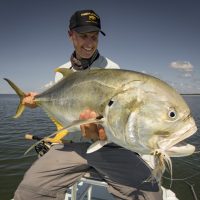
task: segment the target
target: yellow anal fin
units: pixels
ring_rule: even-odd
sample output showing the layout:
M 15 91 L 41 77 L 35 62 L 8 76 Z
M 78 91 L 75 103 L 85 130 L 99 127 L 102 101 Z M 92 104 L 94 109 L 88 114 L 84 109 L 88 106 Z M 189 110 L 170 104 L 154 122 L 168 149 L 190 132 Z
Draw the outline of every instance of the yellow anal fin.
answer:
M 63 143 L 63 139 L 69 132 L 66 130 L 64 130 L 60 132 L 55 135 L 55 137 L 51 138 L 47 138 L 46 141 L 48 140 L 49 142 L 54 143 Z M 58 122 L 55 118 L 50 117 L 50 118 L 52 121 L 56 126 L 57 130 L 60 130 L 64 128 L 61 124 L 62 123 Z
M 56 135 L 55 137 L 51 138 L 47 138 L 46 141 L 53 143 L 63 143 L 63 139 L 69 132 L 66 130 L 64 130 L 62 131 L 57 134 Z

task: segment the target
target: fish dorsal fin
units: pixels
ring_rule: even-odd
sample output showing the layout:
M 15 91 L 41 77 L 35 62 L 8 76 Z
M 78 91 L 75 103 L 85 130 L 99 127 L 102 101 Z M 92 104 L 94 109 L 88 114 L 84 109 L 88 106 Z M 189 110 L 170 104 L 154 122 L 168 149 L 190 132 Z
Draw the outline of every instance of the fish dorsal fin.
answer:
M 63 77 L 67 77 L 71 74 L 74 73 L 73 70 L 67 69 L 69 68 L 57 68 L 53 71 L 61 73 L 63 76 Z
M 95 142 L 91 145 L 89 147 L 87 150 L 87 153 L 91 153 L 96 151 L 103 147 L 104 146 L 109 143 L 108 140 L 99 140 Z
M 72 122 L 68 125 L 62 129 L 61 129 L 57 131 L 56 131 L 50 135 L 46 137 L 45 137 L 41 140 L 37 142 L 30 147 L 28 149 L 24 154 L 25 155 L 36 146 L 41 142 L 46 140 L 46 139 L 54 136 L 62 132 L 63 131 L 73 127 L 79 126 L 85 124 L 94 123 L 98 123 L 100 124 L 104 122 L 104 118 L 99 119 L 97 118 L 91 118 L 86 120 L 79 119 L 81 120 L 76 120 Z

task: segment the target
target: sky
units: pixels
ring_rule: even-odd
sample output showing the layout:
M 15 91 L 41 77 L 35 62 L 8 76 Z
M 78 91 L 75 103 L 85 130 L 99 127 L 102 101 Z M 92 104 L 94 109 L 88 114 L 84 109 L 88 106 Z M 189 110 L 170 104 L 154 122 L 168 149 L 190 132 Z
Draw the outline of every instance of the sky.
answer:
M 14 92 L 2 78 L 8 78 L 15 82 L 23 91 L 28 92 L 32 91 L 39 92 L 45 90 L 45 86 L 54 81 L 54 69 L 68 61 L 73 51 L 73 46 L 68 38 L 67 33 L 70 17 L 76 10 L 85 9 L 93 9 L 101 18 L 102 30 L 106 33 L 106 37 L 100 35 L 99 40 L 99 53 L 109 58 L 119 64 L 122 69 L 127 69 L 142 72 L 153 75 L 165 81 L 174 87 L 181 93 L 200 93 L 200 0 L 102 0 L 100 1 L 94 0 L 2 0 L 0 2 L 0 94 L 6 94 Z

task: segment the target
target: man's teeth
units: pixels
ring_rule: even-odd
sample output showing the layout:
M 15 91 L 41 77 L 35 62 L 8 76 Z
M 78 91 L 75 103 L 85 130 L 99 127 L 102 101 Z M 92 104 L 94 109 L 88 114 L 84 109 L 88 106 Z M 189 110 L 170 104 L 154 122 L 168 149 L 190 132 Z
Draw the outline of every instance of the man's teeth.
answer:
M 87 51 L 91 51 L 93 49 L 91 48 L 83 48 Z

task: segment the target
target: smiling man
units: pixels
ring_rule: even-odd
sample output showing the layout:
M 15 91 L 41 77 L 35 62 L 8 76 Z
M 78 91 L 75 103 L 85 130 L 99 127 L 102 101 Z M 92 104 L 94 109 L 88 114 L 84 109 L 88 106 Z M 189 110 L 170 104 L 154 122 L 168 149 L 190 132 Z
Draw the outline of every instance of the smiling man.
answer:
M 101 30 L 101 25 L 99 16 L 93 11 L 91 10 L 82 10 L 80 11 L 76 11 L 72 16 L 70 20 L 68 35 L 70 40 L 73 44 L 75 50 L 74 51 L 71 56 L 71 58 L 69 62 L 59 67 L 64 68 L 69 68 L 75 70 L 73 71 L 83 70 L 95 67 L 102 68 L 119 68 L 119 66 L 115 63 L 109 59 L 100 55 L 97 49 L 98 45 L 99 37 L 99 33 L 101 33 L 105 37 L 105 33 Z M 56 82 L 63 76 L 59 73 L 57 73 L 55 79 L 56 77 Z
M 66 189 L 78 181 L 83 177 L 85 173 L 94 170 L 108 183 L 108 191 L 117 199 L 125 199 L 130 200 L 134 199 L 141 200 L 162 200 L 162 191 L 157 183 L 145 182 L 151 176 L 151 170 L 145 162 L 141 159 L 139 155 L 135 153 L 113 144 L 109 144 L 97 151 L 90 154 L 86 153 L 90 143 L 96 140 L 105 140 L 106 136 L 104 128 L 95 124 L 81 125 L 81 133 L 73 133 L 67 137 L 74 142 L 66 144 L 54 144 L 49 150 L 44 152 L 44 155 L 37 159 L 26 173 L 23 179 L 15 193 L 14 200 L 28 200 L 26 199 L 42 200 L 54 199 L 59 200 L 64 199 Z M 81 10 L 74 13 L 70 20 L 68 35 L 75 49 L 71 56 L 70 61 L 59 67 L 70 69 L 74 71 L 82 71 L 97 67 L 100 68 L 119 68 L 118 65 L 107 58 L 100 55 L 97 49 L 99 34 L 106 35 L 101 29 L 100 18 L 93 10 Z M 29 107 L 33 108 L 37 106 L 34 100 L 35 93 L 28 93 L 23 100 L 23 104 Z M 93 111 L 89 109 L 81 112 L 80 118 L 85 119 L 97 117 L 99 115 Z M 55 79 L 56 82 L 62 78 L 62 74 L 57 72 Z

